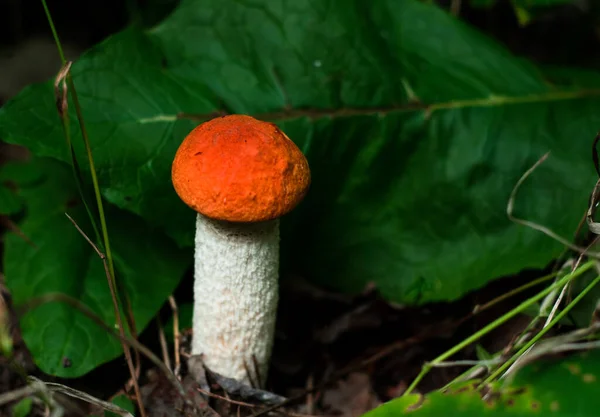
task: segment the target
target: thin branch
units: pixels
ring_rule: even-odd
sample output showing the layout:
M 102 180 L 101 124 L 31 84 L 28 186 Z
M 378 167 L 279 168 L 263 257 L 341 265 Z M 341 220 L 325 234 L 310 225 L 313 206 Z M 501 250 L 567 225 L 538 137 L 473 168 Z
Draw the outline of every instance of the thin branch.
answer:
M 461 0 L 452 0 L 451 3 L 450 8 L 450 12 L 453 16 L 457 16 L 460 14 L 461 4 L 462 3 Z
M 596 349 L 600 348 L 600 341 L 596 340 L 595 341 L 574 343 L 578 340 L 580 340 L 600 330 L 600 323 L 597 323 L 585 329 L 579 329 L 573 332 L 551 338 L 541 341 L 525 352 L 517 359 L 505 373 L 504 377 L 515 372 L 525 366 L 548 354 L 553 354 L 571 351 L 576 351 Z
M 34 249 L 38 249 L 38 246 L 32 241 L 30 239 L 9 217 L 4 215 L 0 215 L 0 225 L 9 231 L 15 234 Z
M 167 343 L 164 331 L 160 317 L 155 318 L 157 322 L 159 342 L 161 349 L 162 357 L 166 367 L 170 370 L 172 370 L 171 362 L 169 356 Z
M 291 119 L 306 117 L 312 120 L 323 118 L 334 118 L 358 116 L 381 115 L 412 111 L 424 111 L 429 114 L 439 110 L 444 110 L 479 107 L 493 107 L 533 103 L 540 103 L 564 101 L 600 96 L 600 89 L 581 89 L 568 91 L 552 91 L 547 93 L 533 94 L 521 96 L 490 96 L 482 98 L 459 100 L 429 104 L 421 102 L 411 102 L 395 105 L 367 108 L 349 108 L 327 109 L 310 108 L 286 110 L 252 115 L 257 119 L 269 121 L 283 121 Z M 140 123 L 175 121 L 181 119 L 203 122 L 229 113 L 222 111 L 216 111 L 211 113 L 197 114 L 183 112 L 171 115 L 158 115 L 152 118 L 140 120 Z
M 482 386 L 489 383 L 499 376 L 516 361 L 520 359 L 526 351 L 539 340 L 555 325 L 596 285 L 600 282 L 600 274 L 592 281 L 574 298 L 572 302 L 567 305 L 552 321 L 548 326 L 542 329 L 527 343 L 516 352 L 513 356 L 497 369 L 483 381 Z M 586 265 L 590 265 L 593 263 L 589 263 Z M 503 376 L 507 376 L 506 372 Z
M 42 384 L 47 391 L 60 393 L 89 403 L 100 407 L 106 410 L 120 415 L 124 417 L 134 417 L 130 412 L 112 403 L 101 400 L 86 393 L 61 384 L 48 382 L 44 382 L 32 376 L 27 379 L 36 384 Z
M 250 408 L 256 408 L 261 406 L 249 403 L 235 400 L 210 392 L 202 389 L 198 387 L 196 389 L 201 393 L 207 396 L 214 398 L 219 399 L 231 404 L 242 406 Z M 315 416 L 311 414 L 304 414 L 286 411 L 282 411 L 283 414 L 293 417 L 328 417 L 325 415 Z
M 510 195 L 506 209 L 506 213 L 509 219 L 517 223 L 541 232 L 564 245 L 570 249 L 579 253 L 585 253 L 589 256 L 600 260 L 600 253 L 594 252 L 589 252 L 587 248 L 581 247 L 572 243 L 545 226 L 523 219 L 518 218 L 513 215 L 514 206 L 518 190 L 528 177 L 547 159 L 551 152 L 547 152 L 531 167 L 525 172 L 517 182 Z
M 306 397 L 306 408 L 309 414 L 313 414 L 315 409 L 315 403 L 314 394 L 315 393 L 311 392 L 314 387 L 314 377 L 313 373 L 310 373 L 307 378 L 306 385 L 306 390 L 309 394 Z
M 79 168 L 74 149 L 70 140 L 69 127 L 67 89 L 73 103 L 86 153 L 99 217 L 102 241 L 106 259 L 107 279 L 112 298 L 115 317 L 121 333 L 125 334 L 121 316 L 121 312 L 117 290 L 115 270 L 102 197 L 89 138 L 82 113 L 82 109 L 70 71 L 71 63 L 67 62 L 52 16 L 45 0 L 41 0 L 42 5 L 63 65 L 55 84 L 58 112 L 61 119 L 71 155 L 75 177 L 80 195 L 83 201 L 97 236 L 99 235 L 94 216 L 88 206 L 83 191 Z M 146 412 L 142 402 L 136 375 L 137 373 L 128 346 L 123 345 L 124 352 L 135 390 L 139 409 L 141 417 L 146 417 Z M 134 317 L 128 315 L 127 322 L 131 334 L 136 337 L 135 327 L 131 325 Z M 127 314 L 131 312 L 130 303 L 126 295 L 125 302 Z M 140 366 L 138 354 L 136 355 L 138 371 Z M 58 91 L 62 83 L 62 96 Z
M 28 376 L 27 379 L 28 385 L 15 391 L 0 395 L 0 406 L 29 396 L 35 396 L 38 398 L 44 403 L 47 415 L 57 416 L 61 416 L 64 414 L 64 410 L 60 404 L 53 398 L 52 394 L 48 389 L 43 382 L 34 379 L 30 380 Z
M 175 366 L 173 370 L 176 377 L 179 377 L 180 367 L 181 367 L 180 352 L 180 342 L 179 323 L 179 319 L 178 308 L 174 298 L 171 294 L 168 299 L 171 308 L 173 313 L 173 326 L 174 348 L 174 356 Z
M 24 313 L 49 302 L 62 302 L 76 309 L 87 317 L 112 336 L 129 345 L 138 351 L 147 358 L 162 371 L 183 398 L 187 398 L 185 395 L 185 391 L 179 380 L 175 376 L 153 352 L 136 339 L 127 336 L 123 336 L 105 323 L 98 315 L 80 301 L 61 293 L 49 293 L 29 300 L 28 302 L 20 306 L 17 312 L 18 317 L 22 316 Z
M 35 394 L 39 389 L 32 385 L 26 385 L 26 386 L 19 388 L 15 390 L 0 394 L 0 406 L 3 406 L 7 404 Z
M 430 363 L 431 368 L 440 368 L 460 366 L 479 366 L 488 367 L 491 365 L 495 365 L 501 363 L 500 357 L 495 359 L 487 360 L 476 361 L 478 360 L 469 360 L 451 361 L 435 363 Z
M 115 285 L 114 274 L 111 270 L 107 257 L 91 240 L 72 217 L 67 213 L 65 213 L 66 216 L 99 256 L 103 264 L 112 300 L 118 327 L 121 335 L 123 338 L 125 335 L 125 330 L 121 317 Z M 131 355 L 131 351 L 128 344 L 121 339 L 122 347 L 130 373 L 131 378 L 131 382 L 133 386 L 139 410 L 142 417 L 146 417 L 145 409 L 137 380 L 137 374 L 136 369 L 133 364 L 133 360 Z
M 100 251 L 98 247 L 93 243 L 87 235 L 79 226 L 75 220 L 67 213 L 65 213 L 65 215 L 71 222 L 77 230 L 80 233 L 93 249 L 102 261 L 106 260 L 106 257 L 104 253 Z

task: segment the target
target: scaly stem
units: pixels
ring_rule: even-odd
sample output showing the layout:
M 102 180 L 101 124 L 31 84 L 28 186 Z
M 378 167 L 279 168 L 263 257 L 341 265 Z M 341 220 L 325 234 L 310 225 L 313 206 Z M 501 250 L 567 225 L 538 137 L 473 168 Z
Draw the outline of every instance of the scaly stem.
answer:
M 203 360 L 209 369 L 230 378 L 249 384 L 253 382 L 258 386 L 265 384 L 274 336 L 278 295 L 279 237 L 279 220 L 256 223 L 239 224 L 213 220 L 198 213 L 196 225 L 193 330 L 192 355 L 204 355 Z

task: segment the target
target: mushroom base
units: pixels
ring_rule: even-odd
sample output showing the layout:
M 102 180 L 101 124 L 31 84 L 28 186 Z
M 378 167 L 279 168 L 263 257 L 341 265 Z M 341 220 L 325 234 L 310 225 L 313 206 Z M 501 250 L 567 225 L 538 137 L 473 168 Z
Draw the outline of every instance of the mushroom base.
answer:
M 248 384 L 263 385 L 266 380 L 274 336 L 278 295 L 279 239 L 279 219 L 265 222 L 240 224 L 214 220 L 198 214 L 196 226 L 195 249 L 195 274 L 192 355 L 203 355 L 204 364 L 215 372 Z

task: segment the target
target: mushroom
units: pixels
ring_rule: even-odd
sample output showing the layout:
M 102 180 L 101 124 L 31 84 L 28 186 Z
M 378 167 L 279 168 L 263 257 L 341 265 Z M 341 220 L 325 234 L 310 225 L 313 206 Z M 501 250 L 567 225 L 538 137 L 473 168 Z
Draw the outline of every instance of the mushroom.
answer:
M 278 298 L 279 241 L 279 218 L 293 209 L 304 198 L 310 184 L 310 173 L 307 160 L 297 146 L 274 124 L 261 121 L 247 115 L 230 115 L 211 120 L 196 127 L 183 141 L 176 153 L 172 167 L 172 179 L 175 190 L 184 203 L 197 212 L 194 265 L 194 299 L 192 355 L 202 355 L 204 364 L 212 371 L 247 384 L 254 382 L 261 386 L 266 378 L 273 344 Z M 255 375 L 247 375 L 254 370 Z

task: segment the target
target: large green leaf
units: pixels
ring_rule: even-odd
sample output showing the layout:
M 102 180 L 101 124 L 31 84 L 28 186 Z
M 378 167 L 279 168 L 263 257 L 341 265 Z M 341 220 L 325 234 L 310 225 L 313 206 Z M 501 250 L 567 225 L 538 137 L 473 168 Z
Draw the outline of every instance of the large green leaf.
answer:
M 500 417 L 533 416 L 578 417 L 596 417 L 600 408 L 600 398 L 597 393 L 600 376 L 600 354 L 597 350 L 561 360 L 543 360 L 527 366 L 517 373 L 514 379 L 488 391 L 484 402 L 480 393 L 469 384 L 446 393 L 434 392 L 423 397 L 412 394 L 393 400 L 365 414 L 364 417 L 388 417 L 408 414 L 417 417 L 443 417 L 448 416 L 465 417 L 488 416 Z
M 0 215 L 8 215 L 17 213 L 22 207 L 21 201 L 19 199 L 10 189 L 9 187 L 3 184 L 0 184 Z
M 0 165 L 0 215 L 13 215 L 19 212 L 23 207 L 23 203 L 19 197 L 14 191 L 14 187 L 16 186 L 12 180 L 13 177 L 12 172 L 12 166 Z
M 509 194 L 519 176 L 549 149 L 554 154 L 527 183 L 517 199 L 517 214 L 545 224 L 570 237 L 585 207 L 588 191 L 595 181 L 589 156 L 591 140 L 600 126 L 598 91 L 579 88 L 566 91 L 547 84 L 537 69 L 434 6 L 414 0 L 383 0 L 375 2 L 332 0 L 233 1 L 186 0 L 160 25 L 146 32 L 131 28 L 114 36 L 87 53 L 73 68 L 95 156 L 105 199 L 159 227 L 184 246 L 192 244 L 193 214 L 178 200 L 170 184 L 170 163 L 177 147 L 190 128 L 216 111 L 248 113 L 277 122 L 306 153 L 313 172 L 313 186 L 304 204 L 283 222 L 283 256 L 286 267 L 296 267 L 318 283 L 355 292 L 374 281 L 387 298 L 404 303 L 454 299 L 498 276 L 515 273 L 524 268 L 545 266 L 560 250 L 560 246 L 538 232 L 510 223 L 504 213 Z M 0 137 L 28 146 L 35 154 L 68 160 L 49 83 L 28 88 L 0 111 Z
M 69 213 L 93 239 L 85 210 L 79 200 L 71 170 L 65 164 L 49 159 L 39 159 L 31 166 L 20 165 L 22 176 L 17 169 L 13 171 L 19 194 L 27 204 L 26 218 L 21 224 L 22 231 L 30 241 L 9 233 L 6 237 L 4 268 L 7 284 L 17 306 L 35 297 L 54 292 L 66 294 L 80 301 L 91 309 L 112 328 L 116 323 L 106 277 L 101 260 L 64 214 Z M 109 229 L 117 273 L 117 277 L 129 294 L 138 329 L 143 329 L 178 283 L 192 253 L 176 249 L 162 232 L 149 227 L 137 216 L 114 207 L 109 207 Z M 118 356 L 121 350 L 121 343 L 80 312 L 66 304 L 57 301 L 47 303 L 28 311 L 20 320 L 23 337 L 40 369 L 50 374 L 69 377 L 82 375 L 100 364 Z M 34 169 L 41 174 L 36 181 L 26 180 Z

